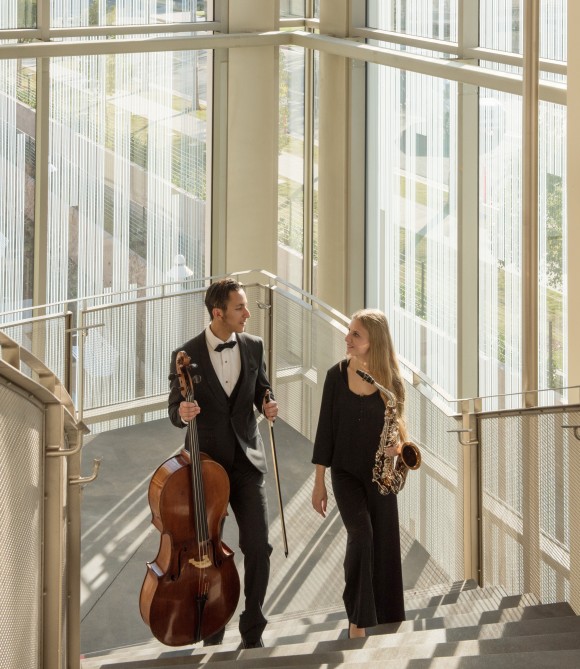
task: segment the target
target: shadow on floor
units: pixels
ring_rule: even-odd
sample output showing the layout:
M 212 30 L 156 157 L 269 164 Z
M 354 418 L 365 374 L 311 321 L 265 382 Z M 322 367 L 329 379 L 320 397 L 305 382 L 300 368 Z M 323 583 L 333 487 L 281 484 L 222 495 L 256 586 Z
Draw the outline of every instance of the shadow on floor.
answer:
M 96 457 L 103 457 L 98 478 L 84 488 L 82 501 L 81 574 L 81 652 L 88 653 L 152 640 L 151 632 L 141 619 L 139 611 L 139 596 L 146 569 L 146 562 L 154 560 L 159 548 L 159 532 L 152 526 L 147 494 L 149 482 L 155 469 L 181 447 L 185 433 L 172 425 L 167 418 L 86 437 L 83 452 L 84 469 Z M 310 462 L 312 449 L 311 443 L 279 419 L 275 426 L 276 452 L 281 483 L 289 556 L 285 558 L 267 423 L 263 420 L 260 427 L 270 462 L 266 485 L 269 503 L 270 541 L 273 546 L 271 577 L 265 608 L 267 615 L 308 611 L 318 611 L 342 605 L 345 533 L 330 490 L 327 519 L 322 519 L 312 510 L 310 499 L 314 468 Z M 428 565 L 428 556 L 419 545 L 402 535 L 403 565 L 405 588 L 415 587 Z M 222 540 L 235 551 L 238 570 L 243 578 L 236 523 L 232 518 L 227 518 Z M 241 602 L 229 626 L 236 626 Z

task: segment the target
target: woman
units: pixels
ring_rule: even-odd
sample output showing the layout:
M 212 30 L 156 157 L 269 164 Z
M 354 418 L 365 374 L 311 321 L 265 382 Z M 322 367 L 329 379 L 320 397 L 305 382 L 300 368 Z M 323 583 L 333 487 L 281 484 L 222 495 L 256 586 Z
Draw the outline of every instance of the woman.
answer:
M 327 508 L 326 469 L 331 467 L 331 480 L 336 502 L 347 532 L 347 545 L 344 563 L 345 583 L 343 598 L 349 622 L 349 638 L 366 636 L 366 627 L 405 620 L 397 499 L 395 494 L 382 495 L 376 483 L 372 482 L 375 457 L 384 425 L 385 399 L 375 386 L 364 380 L 356 372 L 361 370 L 371 375 L 377 383 L 391 391 L 397 397 L 401 439 L 406 437 L 402 416 L 404 403 L 404 388 L 385 315 L 378 310 L 364 309 L 353 314 L 346 339 L 347 358 L 328 370 L 325 382 L 312 461 L 317 466 L 311 504 L 325 518 Z M 398 446 L 392 446 L 387 453 L 394 458 L 399 450 Z

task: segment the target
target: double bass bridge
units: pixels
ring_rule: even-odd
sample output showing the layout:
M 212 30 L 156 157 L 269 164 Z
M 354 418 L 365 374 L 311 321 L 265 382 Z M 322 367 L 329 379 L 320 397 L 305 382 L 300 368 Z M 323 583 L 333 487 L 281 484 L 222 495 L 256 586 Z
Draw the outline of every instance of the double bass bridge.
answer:
M 208 555 L 203 555 L 199 561 L 194 558 L 189 559 L 188 562 L 194 566 L 194 567 L 199 569 L 211 567 L 212 563 Z

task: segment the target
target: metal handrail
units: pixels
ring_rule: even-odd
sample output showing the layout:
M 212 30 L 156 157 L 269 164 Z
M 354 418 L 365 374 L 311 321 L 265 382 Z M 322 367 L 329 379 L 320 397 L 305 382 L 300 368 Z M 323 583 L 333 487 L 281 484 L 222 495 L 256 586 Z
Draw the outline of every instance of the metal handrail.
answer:
M 77 305 L 77 321 L 79 312 L 92 313 L 119 304 L 127 305 L 151 302 L 175 295 L 174 288 L 179 286 L 181 295 L 195 294 L 205 290 L 209 283 L 224 276 L 220 274 L 206 277 L 181 281 L 165 282 L 113 292 L 107 292 L 75 299 L 18 309 L 0 313 L 0 317 L 43 311 L 44 315 L 14 320 L 0 324 L 0 329 L 37 323 L 71 313 L 71 307 Z M 482 411 L 484 402 L 516 397 L 524 397 L 534 393 L 537 397 L 547 392 L 569 393 L 576 390 L 580 398 L 580 385 L 566 386 L 555 388 L 539 388 L 532 391 L 518 391 L 507 393 L 459 398 L 453 398 L 411 363 L 400 357 L 398 362 L 407 381 L 417 388 L 449 416 L 459 417 L 465 413 L 468 405 L 468 412 L 480 415 L 497 415 L 510 412 L 530 409 L 524 405 L 500 410 Z M 349 320 L 346 316 L 327 303 L 299 287 L 268 271 L 260 269 L 250 269 L 228 274 L 243 282 L 245 278 L 250 280 L 246 285 L 264 285 L 274 291 L 283 289 L 289 293 L 286 297 L 294 298 L 298 303 L 325 312 L 335 321 L 337 326 L 347 329 Z M 530 407 L 542 410 L 549 410 L 561 406 L 572 406 L 577 402 L 568 402 L 564 404 Z M 83 331 L 95 324 L 75 327 L 73 331 Z M 55 308 L 63 308 L 62 314 L 55 314 Z M 77 404 L 82 402 L 82 398 L 77 398 Z M 193 287 L 184 290 L 189 284 Z M 451 410 L 453 406 L 457 407 L 456 411 Z

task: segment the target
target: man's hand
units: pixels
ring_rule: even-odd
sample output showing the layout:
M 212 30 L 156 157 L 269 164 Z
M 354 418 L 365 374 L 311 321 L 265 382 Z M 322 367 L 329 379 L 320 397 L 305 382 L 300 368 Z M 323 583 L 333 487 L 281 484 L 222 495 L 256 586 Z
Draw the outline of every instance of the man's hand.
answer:
M 179 406 L 179 414 L 183 422 L 187 423 L 194 419 L 202 411 L 196 401 L 192 402 L 182 401 Z
M 264 398 L 262 410 L 266 418 L 270 421 L 274 421 L 278 414 L 278 405 L 275 400 L 271 399 L 270 393 L 268 390 Z

